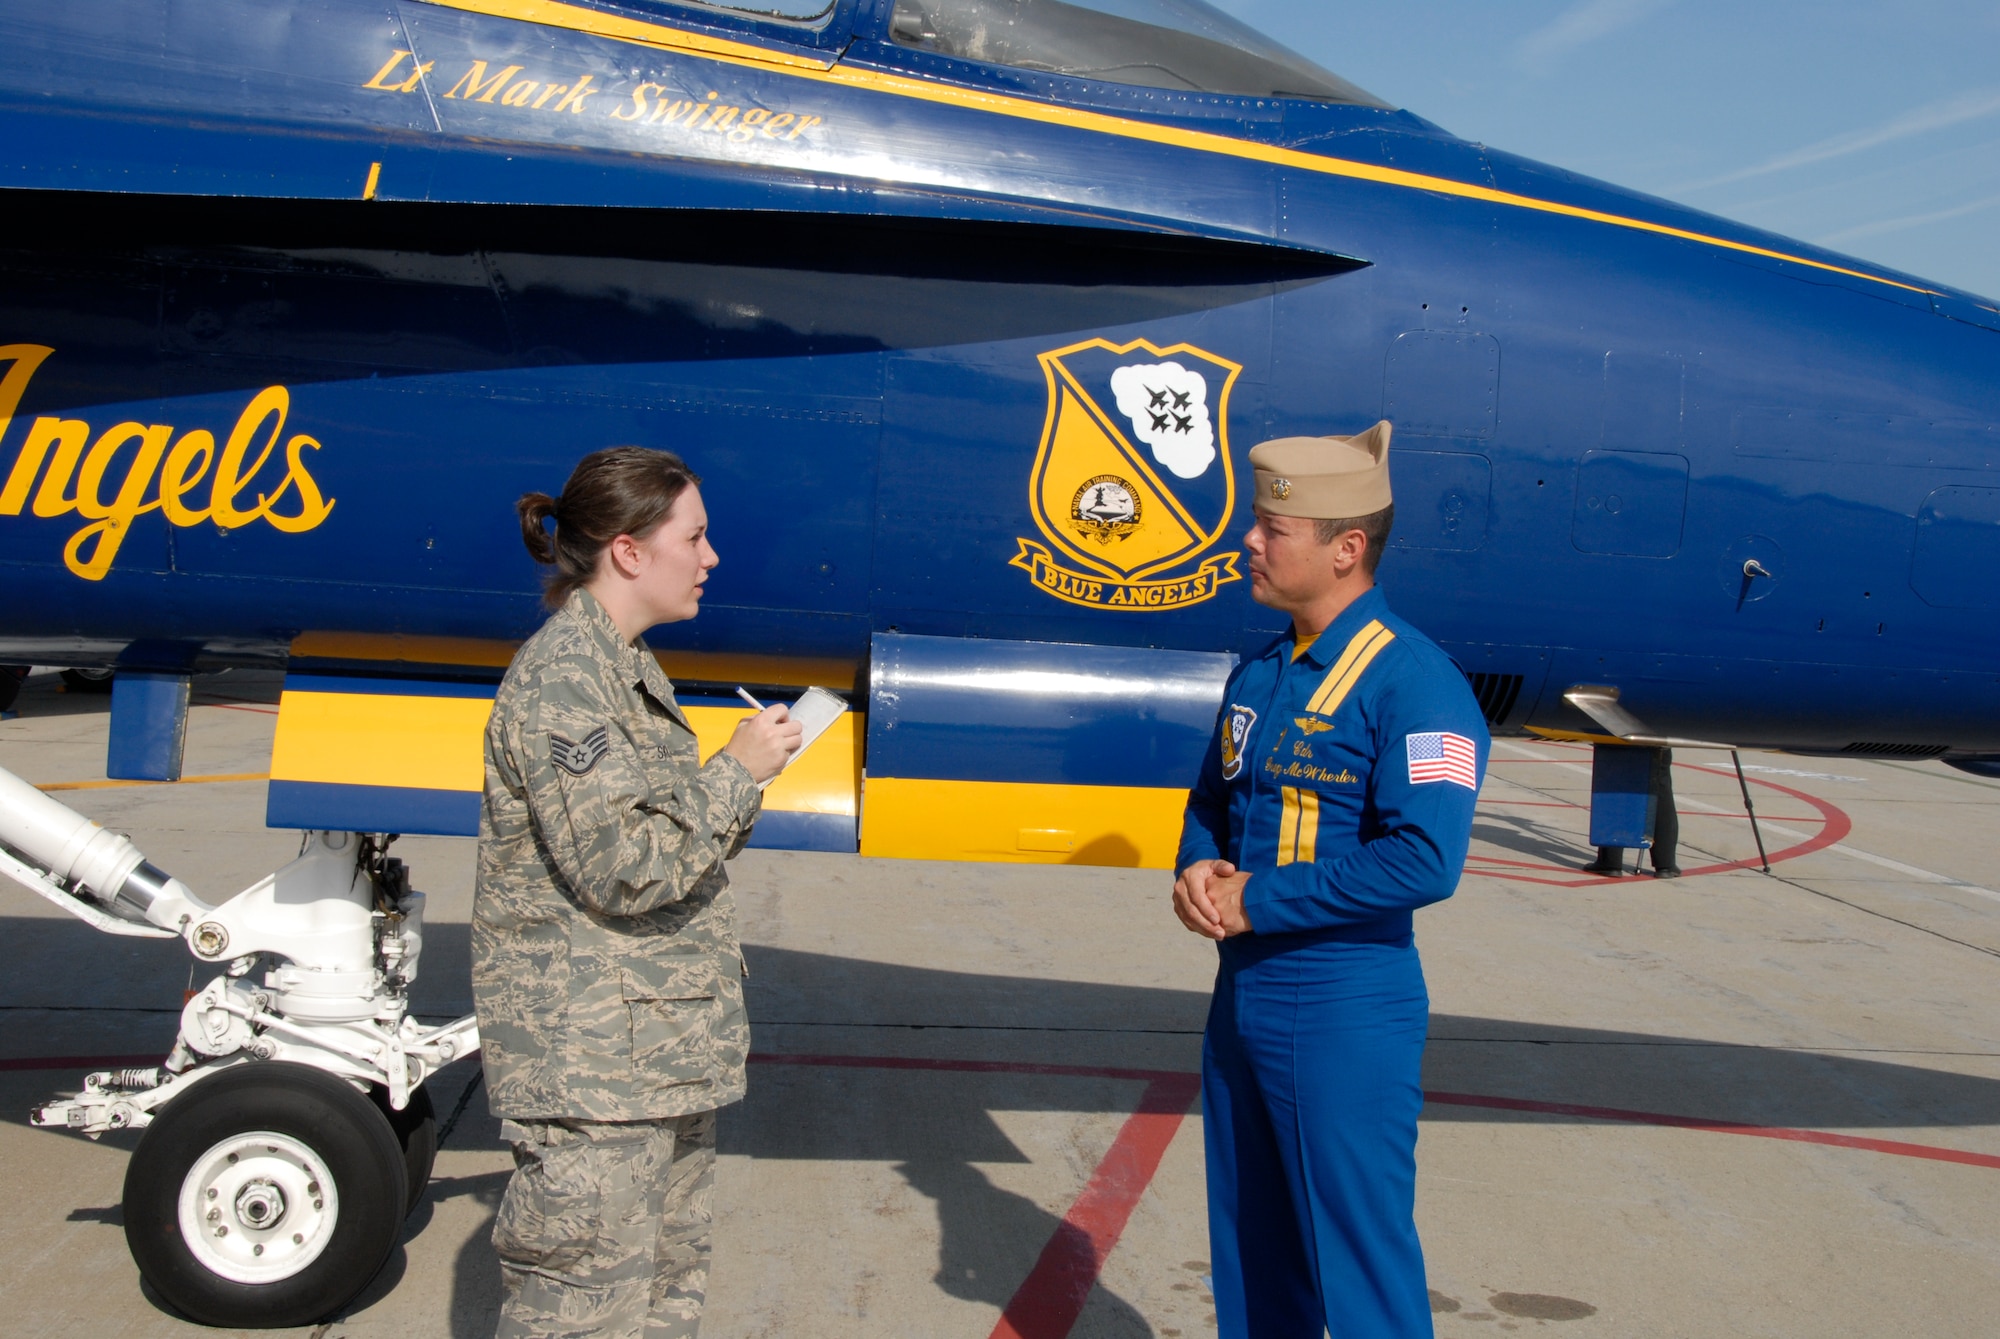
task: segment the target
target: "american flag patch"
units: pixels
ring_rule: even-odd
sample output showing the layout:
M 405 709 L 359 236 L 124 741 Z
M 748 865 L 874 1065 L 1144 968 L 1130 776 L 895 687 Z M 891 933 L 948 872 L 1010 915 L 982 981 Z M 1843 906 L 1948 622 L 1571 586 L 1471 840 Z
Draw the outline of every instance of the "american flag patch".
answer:
M 1406 737 L 1406 752 L 1410 784 L 1446 781 L 1474 790 L 1478 789 L 1475 745 L 1471 739 L 1449 732 L 1412 733 Z

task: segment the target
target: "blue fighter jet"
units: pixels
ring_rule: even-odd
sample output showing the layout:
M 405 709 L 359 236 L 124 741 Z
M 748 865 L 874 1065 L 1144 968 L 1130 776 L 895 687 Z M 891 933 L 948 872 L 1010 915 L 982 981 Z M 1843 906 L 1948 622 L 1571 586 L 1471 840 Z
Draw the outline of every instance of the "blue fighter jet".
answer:
M 231 663 L 286 667 L 267 817 L 278 826 L 470 834 L 478 811 L 479 733 L 500 669 L 542 614 L 511 506 L 593 448 L 627 441 L 679 451 L 699 469 L 723 560 L 700 619 L 654 636 L 703 733 L 720 737 L 740 710 L 732 691 L 827 684 L 856 708 L 770 795 L 760 843 L 920 857 L 1165 865 L 1231 657 L 1278 628 L 1242 580 L 1250 444 L 1393 422 L 1397 530 L 1381 576 L 1397 606 L 1458 658 L 1497 734 L 1668 739 L 1944 760 L 1991 772 L 2000 752 L 2000 314 L 1990 301 L 1461 140 L 1194 0 L 80 0 L 0 11 L 0 560 L 7 570 L 0 661 L 115 666 L 113 772 L 172 777 L 186 676 Z

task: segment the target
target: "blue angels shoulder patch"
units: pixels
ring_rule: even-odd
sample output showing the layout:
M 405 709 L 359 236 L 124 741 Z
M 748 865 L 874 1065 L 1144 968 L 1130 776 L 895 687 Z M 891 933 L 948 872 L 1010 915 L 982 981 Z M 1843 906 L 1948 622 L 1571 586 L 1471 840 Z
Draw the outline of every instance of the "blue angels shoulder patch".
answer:
M 552 762 L 579 778 L 591 772 L 609 749 L 608 728 L 601 725 L 578 743 L 552 731 L 549 736 Z
M 1257 718 L 1256 710 L 1232 703 L 1227 709 L 1220 738 L 1222 773 L 1225 780 L 1233 780 L 1242 772 L 1249 734 Z

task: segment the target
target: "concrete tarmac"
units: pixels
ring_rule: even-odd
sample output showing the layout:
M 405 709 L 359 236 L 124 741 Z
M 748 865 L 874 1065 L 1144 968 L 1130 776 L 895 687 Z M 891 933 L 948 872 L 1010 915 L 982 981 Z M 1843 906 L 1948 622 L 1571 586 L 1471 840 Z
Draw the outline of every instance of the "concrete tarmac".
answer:
M 1772 869 L 1762 874 L 1727 755 L 1677 755 L 1683 879 L 1585 876 L 1588 749 L 1511 739 L 1497 743 L 1467 876 L 1455 898 L 1417 918 L 1433 1000 L 1418 1206 L 1439 1335 L 1452 1339 L 1534 1330 L 1586 1336 L 1990 1334 L 2000 1302 L 2000 787 L 1927 762 L 1746 756 Z M 1198 1336 L 1212 1332 L 1196 1070 L 1214 951 L 1177 926 L 1160 872 L 889 861 L 752 851 L 735 863 L 757 1054 L 749 1100 L 724 1115 L 708 1336 Z M 136 1135 L 91 1141 L 26 1125 L 30 1105 L 76 1085 L 94 1057 L 159 1057 L 171 1040 L 192 959 L 174 943 L 109 938 L 10 884 L 0 895 L 0 1244 L 0 1330 L 15 1336 L 188 1336 L 210 1332 L 177 1319 L 142 1286 L 120 1230 L 121 1179 Z M 298 837 L 262 825 L 277 676 L 235 672 L 199 680 L 182 785 L 102 785 L 108 698 L 56 692 L 53 675 L 30 680 L 18 720 L 0 722 L 0 763 L 135 839 L 156 863 L 218 900 L 292 856 Z M 383 1276 L 313 1339 L 490 1335 L 499 1283 L 487 1232 L 511 1164 L 467 1064 L 433 1080 L 446 1135 L 433 1183 Z M 428 1018 L 464 1013 L 472 843 L 408 838 L 398 848 L 431 898 L 417 1009 Z

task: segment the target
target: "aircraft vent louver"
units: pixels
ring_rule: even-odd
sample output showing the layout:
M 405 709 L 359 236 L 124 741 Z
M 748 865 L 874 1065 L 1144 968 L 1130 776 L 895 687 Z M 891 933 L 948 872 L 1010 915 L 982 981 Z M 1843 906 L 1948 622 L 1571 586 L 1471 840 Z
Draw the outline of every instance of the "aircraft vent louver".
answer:
M 1522 675 L 1481 672 L 1467 674 L 1468 680 L 1486 720 L 1491 726 L 1500 726 L 1515 707 L 1524 680 Z
M 1893 758 L 1926 759 L 1938 757 L 1946 752 L 1948 746 L 1886 743 L 1856 742 L 1846 745 L 1842 750 L 1843 754 Z

